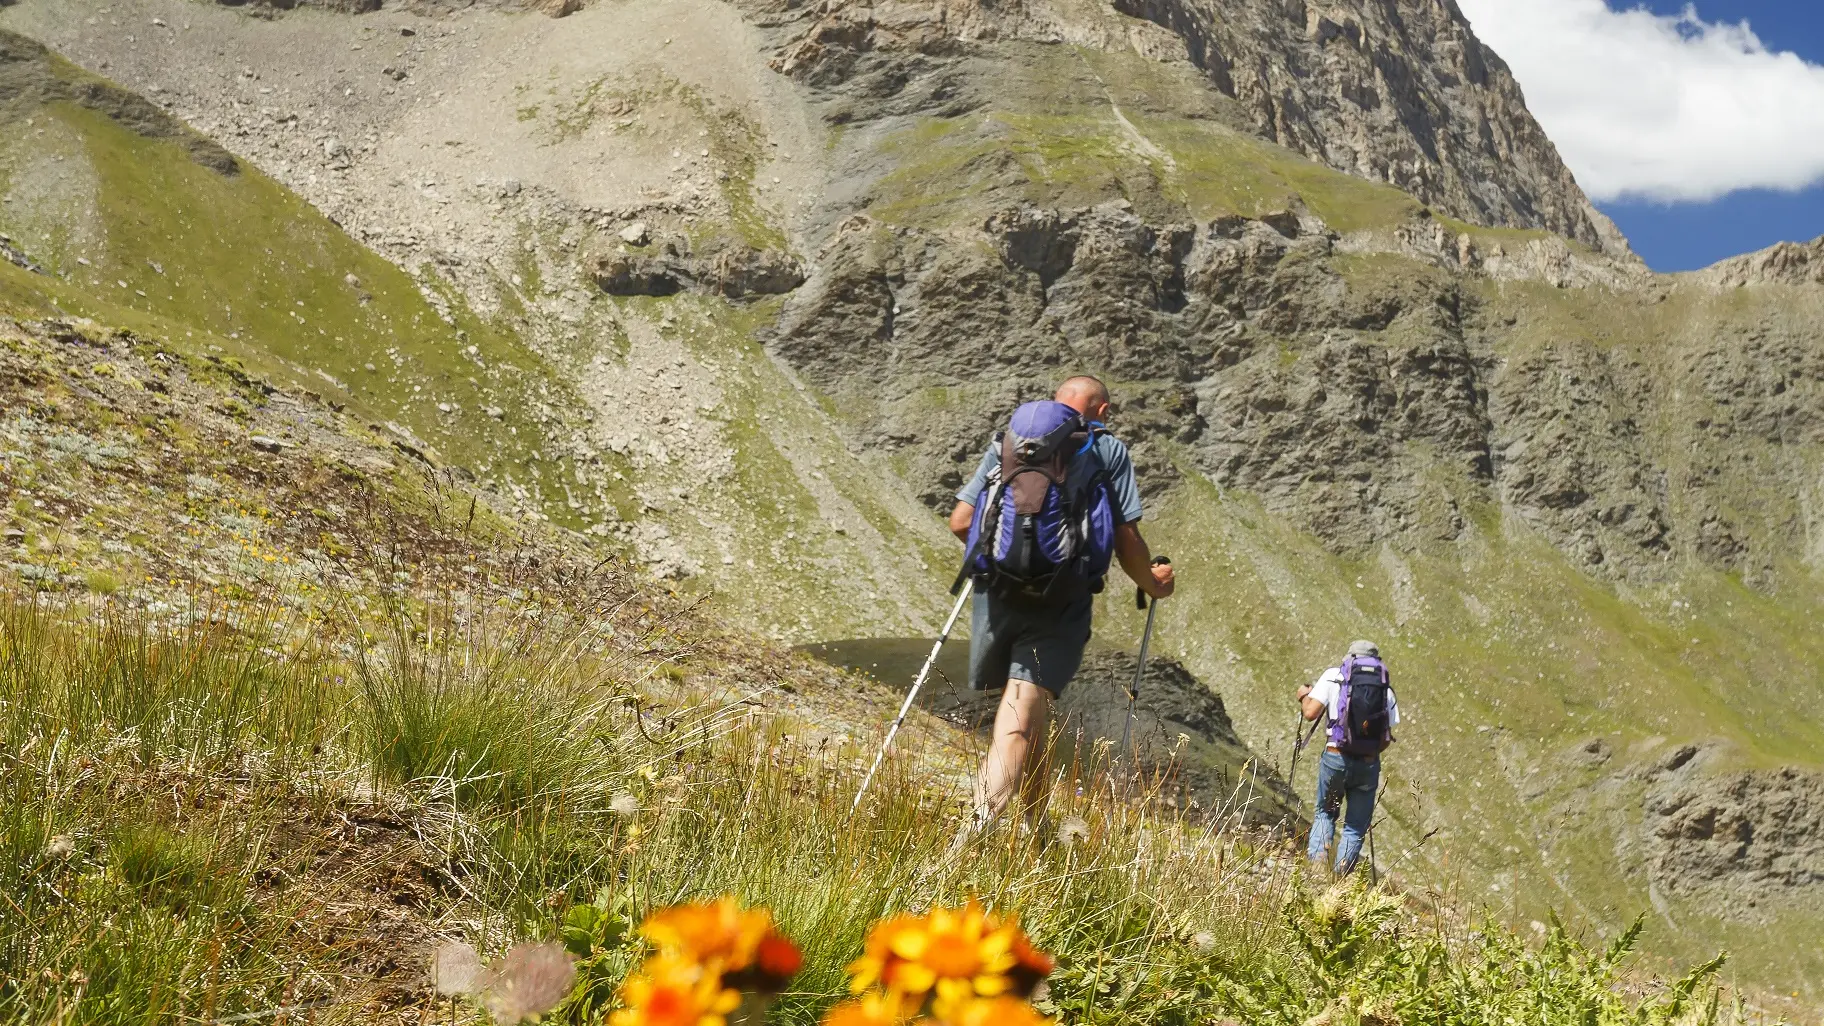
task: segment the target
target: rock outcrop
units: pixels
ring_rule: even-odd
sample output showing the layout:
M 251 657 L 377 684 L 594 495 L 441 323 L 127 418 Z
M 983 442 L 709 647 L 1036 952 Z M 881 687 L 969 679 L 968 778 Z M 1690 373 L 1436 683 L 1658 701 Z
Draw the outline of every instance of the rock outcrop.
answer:
M 1782 242 L 1764 250 L 1723 261 L 1696 274 L 1697 279 L 1716 288 L 1735 288 L 1773 284 L 1796 285 L 1824 285 L 1824 236 L 1807 244 Z
M 285 11 L 303 7 L 316 7 L 340 13 L 363 14 L 381 10 L 383 0 L 216 0 L 220 5 L 234 7 L 249 7 L 256 11 Z
M 1747 438 L 1771 447 L 1824 444 L 1824 426 L 1810 413 L 1824 396 L 1824 351 L 1798 322 L 1674 339 L 1652 353 L 1540 332 L 1495 309 L 1476 275 L 1395 260 L 1383 274 L 1336 250 L 1335 235 L 1292 216 L 1153 226 L 1120 204 L 1077 210 L 1011 209 L 992 215 L 972 238 L 897 230 L 857 217 L 839 230 L 786 310 L 772 348 L 828 393 L 870 397 L 873 442 L 907 460 L 928 502 L 941 507 L 992 427 L 990 413 L 1042 392 L 1065 368 L 1094 367 L 1124 382 L 1118 431 L 1129 440 L 1151 486 L 1166 487 L 1189 463 L 1220 486 L 1245 489 L 1339 551 L 1360 553 L 1383 541 L 1412 544 L 1457 538 L 1465 526 L 1464 495 L 1506 507 L 1593 573 L 1627 580 L 1661 576 L 1679 555 L 1759 581 L 1807 528 L 1787 514 L 1742 501 L 1738 446 Z M 1656 295 L 1599 293 L 1565 302 L 1649 312 Z M 970 398 L 932 411 L 918 398 L 936 386 Z M 1754 487 L 1804 489 L 1799 478 Z M 1439 488 L 1440 480 L 1462 481 L 1468 490 Z
M 1529 110 L 1506 63 L 1478 39 L 1454 4 L 1407 0 L 1351 0 L 1286 3 L 1275 0 L 1116 0 L 1116 10 L 1166 26 L 1185 41 L 1189 56 L 1224 94 L 1238 100 L 1261 135 L 1337 169 L 1395 185 L 1442 211 L 1476 223 L 1546 229 L 1620 256 L 1629 252 L 1621 233 L 1590 204 Z
M 1703 896 L 1732 918 L 1764 919 L 1767 913 L 1755 911 L 1760 904 L 1789 901 L 1800 895 L 1815 899 L 1824 893 L 1824 776 L 1792 769 L 1707 775 L 1686 767 L 1698 754 L 1687 746 L 1667 758 L 1661 781 L 1647 795 L 1643 836 L 1655 882 L 1668 893 Z
M 597 285 L 605 294 L 619 296 L 667 296 L 689 289 L 736 300 L 789 293 L 803 283 L 806 277 L 797 259 L 776 249 L 756 249 L 736 243 L 713 244 L 692 252 L 686 240 L 676 239 L 651 247 L 622 248 L 596 258 L 592 274 Z

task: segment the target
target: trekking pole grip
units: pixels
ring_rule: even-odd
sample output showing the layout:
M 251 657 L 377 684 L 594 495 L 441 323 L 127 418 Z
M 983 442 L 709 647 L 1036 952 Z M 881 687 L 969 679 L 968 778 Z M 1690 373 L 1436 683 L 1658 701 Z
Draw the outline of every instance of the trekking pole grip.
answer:
M 1136 608 L 1142 610 L 1148 609 L 1148 597 L 1144 588 L 1136 587 Z M 1153 558 L 1151 566 L 1170 565 L 1171 560 L 1162 554 Z

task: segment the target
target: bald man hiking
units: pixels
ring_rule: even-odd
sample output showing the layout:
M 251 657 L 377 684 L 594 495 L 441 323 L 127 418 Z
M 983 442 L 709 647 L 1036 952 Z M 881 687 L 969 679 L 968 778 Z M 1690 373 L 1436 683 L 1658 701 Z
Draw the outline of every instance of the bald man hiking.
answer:
M 1100 593 L 1111 558 L 1154 600 L 1170 596 L 1175 588 L 1172 567 L 1156 564 L 1138 527 L 1142 511 L 1133 465 L 1126 446 L 1105 431 L 1111 401 L 1106 385 L 1092 376 L 1066 379 L 1052 400 L 1023 404 L 984 455 L 972 479 L 959 491 L 949 527 L 967 546 L 963 576 L 975 580 L 969 684 L 976 691 L 1005 690 L 996 715 L 991 746 L 978 775 L 972 815 L 963 837 L 995 821 L 1019 792 L 1027 821 L 1036 827 L 1049 787 L 1046 744 L 1052 703 L 1075 676 L 1090 636 L 1094 594 Z

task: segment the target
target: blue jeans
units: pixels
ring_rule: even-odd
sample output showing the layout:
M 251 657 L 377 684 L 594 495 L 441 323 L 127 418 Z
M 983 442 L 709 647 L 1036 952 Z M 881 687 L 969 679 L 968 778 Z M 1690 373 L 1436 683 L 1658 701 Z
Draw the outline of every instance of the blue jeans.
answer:
M 1322 753 L 1319 768 L 1315 812 L 1309 839 L 1308 856 L 1313 863 L 1323 866 L 1339 812 L 1342 812 L 1343 825 L 1334 867 L 1338 873 L 1350 873 L 1355 867 L 1365 838 L 1372 823 L 1380 776 L 1379 756 L 1364 757 L 1350 756 L 1327 750 Z

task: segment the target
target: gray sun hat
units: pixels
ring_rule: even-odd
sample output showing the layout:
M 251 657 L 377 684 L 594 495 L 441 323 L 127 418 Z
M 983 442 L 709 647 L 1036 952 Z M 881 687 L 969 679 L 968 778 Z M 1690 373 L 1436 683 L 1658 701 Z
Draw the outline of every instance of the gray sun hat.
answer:
M 1346 654 L 1350 657 L 1379 659 L 1379 648 L 1372 642 L 1364 640 L 1358 640 L 1351 643 Z

